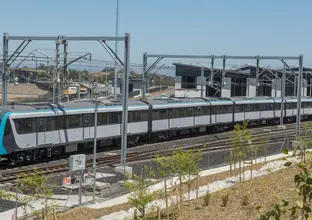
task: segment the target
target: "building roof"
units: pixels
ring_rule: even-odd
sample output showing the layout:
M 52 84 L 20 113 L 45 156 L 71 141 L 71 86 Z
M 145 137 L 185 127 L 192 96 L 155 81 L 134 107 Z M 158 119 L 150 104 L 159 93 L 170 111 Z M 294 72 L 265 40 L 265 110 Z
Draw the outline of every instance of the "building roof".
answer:
M 179 63 L 174 63 L 172 64 L 178 68 L 180 68 L 180 70 L 178 70 L 176 69 L 176 75 L 189 75 L 196 76 L 200 76 L 201 67 L 202 68 L 204 68 L 204 71 L 205 77 L 210 76 L 211 72 L 211 68 L 206 67 L 198 65 L 194 65 Z M 232 77 L 240 77 L 247 78 L 250 74 L 251 73 L 236 70 L 230 69 L 225 69 L 225 72 L 226 70 L 225 76 Z M 223 69 L 218 68 L 214 68 L 213 71 L 215 76 L 221 76 L 223 72 Z M 181 68 L 185 68 L 185 71 L 181 70 Z M 177 71 L 179 71 L 179 73 L 177 74 Z M 191 74 L 190 72 L 191 70 Z

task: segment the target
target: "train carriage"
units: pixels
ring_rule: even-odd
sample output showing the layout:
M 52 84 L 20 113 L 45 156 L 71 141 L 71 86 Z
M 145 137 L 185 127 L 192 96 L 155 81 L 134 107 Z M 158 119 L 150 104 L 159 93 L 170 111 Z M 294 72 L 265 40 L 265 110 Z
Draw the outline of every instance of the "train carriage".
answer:
M 179 99 L 175 98 L 163 99 L 157 99 L 146 101 L 137 101 L 129 100 L 128 113 L 128 144 L 135 145 L 140 138 L 144 140 L 153 138 L 157 141 L 167 139 L 172 136 L 176 136 L 187 133 L 193 133 L 222 130 L 244 120 L 248 120 L 250 124 L 279 123 L 281 112 L 281 98 L 261 97 L 251 98 L 234 97 L 230 98 L 189 98 Z M 19 162 L 27 160 L 38 160 L 44 157 L 78 151 L 82 148 L 93 147 L 95 115 L 95 103 L 89 99 L 58 104 L 45 103 L 19 104 L 0 108 L 0 157 L 7 158 L 14 162 Z M 98 104 L 97 137 L 100 147 L 112 144 L 120 144 L 121 137 L 122 103 L 118 101 L 101 100 Z M 284 120 L 288 122 L 295 121 L 297 112 L 297 99 L 293 97 L 285 97 L 284 112 Z M 301 112 L 303 119 L 312 118 L 312 98 L 303 96 Z

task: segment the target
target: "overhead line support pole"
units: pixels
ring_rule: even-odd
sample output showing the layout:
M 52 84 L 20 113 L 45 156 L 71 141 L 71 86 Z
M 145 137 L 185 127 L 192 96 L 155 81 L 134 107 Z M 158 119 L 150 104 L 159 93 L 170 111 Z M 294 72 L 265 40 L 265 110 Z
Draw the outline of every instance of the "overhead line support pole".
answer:
M 122 137 L 121 162 L 121 166 L 125 168 L 126 166 L 127 145 L 127 133 L 128 113 L 128 104 L 129 84 L 129 69 L 130 49 L 130 35 L 126 33 L 125 40 L 125 53 L 124 51 L 125 61 L 123 83 L 123 103 L 122 122 L 122 127 L 121 131 L 122 133 Z
M 57 87 L 58 93 L 57 91 L 58 96 L 57 94 L 57 100 L 59 104 L 60 102 L 60 88 L 61 90 L 60 85 L 60 49 L 59 51 L 60 42 L 58 39 L 56 42 L 56 57 L 55 61 L 56 65 L 56 76 L 55 83 L 53 85 L 53 91 L 57 90 L 56 89 L 56 83 L 58 88 Z M 53 97 L 54 97 L 53 99 L 55 103 L 55 92 L 53 92 Z
M 299 140 L 300 134 L 300 130 L 301 112 L 301 88 L 302 84 L 303 66 L 303 55 L 300 55 L 299 58 L 299 75 L 297 89 L 297 109 L 296 126 L 296 138 L 298 142 Z
M 69 66 L 65 64 L 67 64 L 67 58 L 68 54 L 67 50 L 68 46 L 68 42 L 65 40 L 63 41 L 64 51 L 64 57 L 63 64 L 64 62 L 63 71 L 63 79 L 64 83 L 63 88 L 65 89 L 66 87 L 67 91 L 67 102 L 69 102 L 69 75 L 67 70 L 67 66 Z
M 97 126 L 98 108 L 98 84 L 96 81 L 95 94 L 95 108 L 94 125 L 94 135 L 93 158 L 93 173 L 94 177 L 93 188 L 93 203 L 95 203 L 96 184 L 96 162 L 97 144 Z
M 204 95 L 204 68 L 202 65 L 201 70 L 201 96 L 203 99 Z
M 286 72 L 286 67 L 287 66 L 283 65 L 283 71 L 281 87 L 281 110 L 280 125 L 283 125 L 284 113 L 284 104 L 285 88 Z
M 146 98 L 146 86 L 147 88 L 146 82 L 147 84 L 146 80 L 147 76 L 146 77 L 147 73 L 146 75 L 147 67 L 147 57 L 146 55 L 148 54 L 144 53 L 143 56 L 143 64 L 142 79 L 142 99 L 145 100 Z
M 212 86 L 214 89 L 213 85 L 214 79 L 214 58 L 216 57 L 212 56 L 211 57 L 211 72 L 209 86 Z
M 259 88 L 258 89 L 259 85 L 258 87 L 259 83 L 259 56 L 256 56 L 256 97 L 258 94 L 258 90 Z
M 117 68 L 117 63 L 115 59 L 114 66 L 114 100 L 116 100 L 117 96 L 117 91 L 116 93 L 117 87 L 117 80 L 118 76 L 117 78 L 118 73 Z M 118 36 L 119 24 L 119 0 L 117 0 L 116 11 L 116 34 L 115 32 L 116 37 Z M 118 41 L 115 41 L 115 53 L 117 57 L 118 54 Z
M 8 53 L 8 34 L 6 33 L 4 33 L 3 38 L 3 59 L 2 76 L 2 106 L 6 106 L 7 104 L 7 75 L 8 67 L 7 69 Z
M 222 62 L 223 60 L 222 75 L 222 80 L 221 84 L 222 82 L 221 89 L 221 94 L 222 96 L 222 91 L 224 87 L 225 81 L 225 76 L 226 72 L 225 68 L 226 64 L 226 56 L 223 56 Z

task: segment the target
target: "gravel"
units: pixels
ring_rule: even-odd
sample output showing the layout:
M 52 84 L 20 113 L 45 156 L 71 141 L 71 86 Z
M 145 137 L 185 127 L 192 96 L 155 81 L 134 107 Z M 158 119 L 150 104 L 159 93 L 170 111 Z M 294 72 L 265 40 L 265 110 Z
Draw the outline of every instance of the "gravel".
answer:
M 0 199 L 0 200 L 0 213 L 7 211 L 16 207 L 16 203 L 17 202 L 8 200 Z M 21 206 L 21 203 L 17 203 L 18 207 Z

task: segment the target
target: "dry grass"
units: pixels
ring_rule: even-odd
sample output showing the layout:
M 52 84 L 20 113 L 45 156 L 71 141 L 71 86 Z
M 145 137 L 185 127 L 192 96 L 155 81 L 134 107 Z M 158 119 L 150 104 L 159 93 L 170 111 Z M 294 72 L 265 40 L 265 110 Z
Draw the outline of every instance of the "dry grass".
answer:
M 284 199 L 290 201 L 291 205 L 297 198 L 297 195 L 294 189 L 294 174 L 300 170 L 295 167 L 290 167 L 292 168 L 285 169 L 263 176 L 257 178 L 250 181 L 238 184 L 228 189 L 211 194 L 210 204 L 206 207 L 204 203 L 203 197 L 190 202 L 189 206 L 184 206 L 184 219 L 209 220 L 209 219 L 214 220 L 218 219 L 227 220 L 248 220 L 259 219 L 260 215 L 266 211 L 281 200 Z M 229 193 L 229 200 L 226 207 L 221 206 L 222 202 L 221 197 L 226 194 Z M 243 197 L 248 197 L 247 206 L 246 204 L 242 205 Z M 289 219 L 289 213 L 287 213 L 285 219 Z
M 61 214 L 58 214 L 58 219 L 65 220 L 87 220 L 96 219 L 104 216 L 105 215 L 123 210 L 127 210 L 131 207 L 127 204 L 121 204 L 121 205 L 109 207 L 110 208 L 94 209 L 85 207 L 81 207 L 73 209 Z
M 226 171 L 211 175 L 200 177 L 198 181 L 198 186 L 204 186 L 210 183 L 212 183 L 216 181 L 222 180 L 232 176 L 237 175 L 239 174 L 239 170 L 237 167 L 236 169 L 232 169 L 232 172 L 228 171 Z M 264 163 L 258 163 L 253 165 L 253 170 L 256 170 L 260 168 L 266 164 Z M 197 184 L 196 183 L 196 178 L 192 180 L 191 181 L 191 191 L 196 189 Z M 188 185 L 185 181 L 185 183 L 183 183 L 182 189 L 184 193 L 188 192 Z M 244 170 L 250 170 L 250 165 L 244 167 Z M 167 194 L 170 196 L 173 195 L 173 192 L 171 191 Z M 169 190 L 172 190 L 173 190 L 174 186 L 172 189 Z M 179 186 L 176 187 L 179 188 Z

